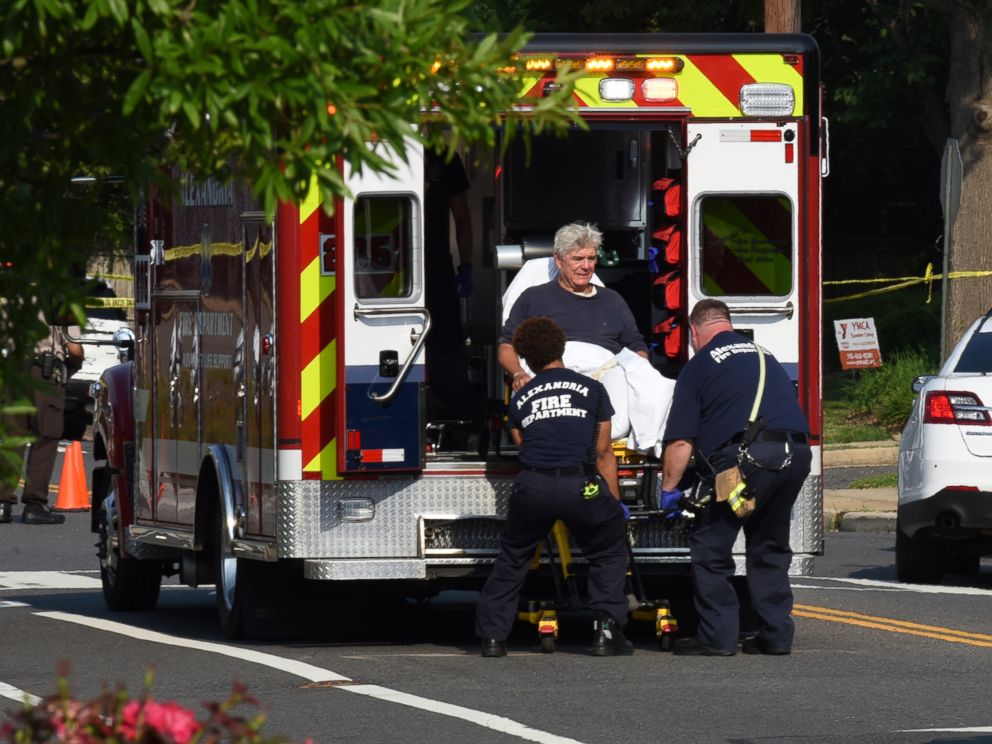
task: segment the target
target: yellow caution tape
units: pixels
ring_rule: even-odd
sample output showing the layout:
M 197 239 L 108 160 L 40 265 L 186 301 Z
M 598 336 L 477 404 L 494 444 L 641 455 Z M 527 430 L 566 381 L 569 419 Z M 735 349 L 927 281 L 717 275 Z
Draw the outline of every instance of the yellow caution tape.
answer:
M 133 276 L 131 275 L 104 273 L 94 273 L 89 276 L 98 279 L 121 281 L 133 281 Z
M 87 307 L 120 308 L 130 308 L 134 306 L 134 298 L 126 297 L 115 297 L 111 298 L 99 297 L 88 297 L 83 304 Z
M 887 293 L 923 283 L 927 284 L 928 292 L 927 303 L 931 303 L 932 297 L 933 282 L 943 279 L 943 273 L 934 273 L 932 263 L 928 263 L 923 277 L 900 277 L 876 279 L 837 280 L 823 281 L 824 285 L 836 285 L 862 283 L 874 283 L 897 282 L 887 286 L 837 298 L 825 299 L 823 304 L 839 302 Z M 992 276 L 992 271 L 984 270 L 982 271 L 954 271 L 947 274 L 947 279 L 971 278 Z

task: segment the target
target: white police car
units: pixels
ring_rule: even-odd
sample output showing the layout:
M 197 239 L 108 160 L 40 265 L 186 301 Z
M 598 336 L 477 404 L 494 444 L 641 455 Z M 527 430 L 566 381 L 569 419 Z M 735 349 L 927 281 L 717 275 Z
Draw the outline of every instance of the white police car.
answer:
M 951 353 L 937 375 L 917 378 L 913 384 L 918 396 L 902 433 L 899 452 L 896 557 L 897 576 L 902 582 L 939 583 L 946 573 L 977 573 L 981 556 L 992 554 L 992 404 L 992 311 L 974 322 Z

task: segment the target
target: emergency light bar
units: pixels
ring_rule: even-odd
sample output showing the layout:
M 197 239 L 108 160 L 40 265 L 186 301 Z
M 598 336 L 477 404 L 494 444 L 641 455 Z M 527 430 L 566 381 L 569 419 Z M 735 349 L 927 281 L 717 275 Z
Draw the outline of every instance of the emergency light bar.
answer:
M 549 72 L 562 67 L 571 67 L 577 63 L 581 64 L 589 72 L 638 71 L 673 73 L 681 72 L 684 67 L 684 60 L 678 57 L 617 57 L 602 55 L 582 59 L 545 57 L 541 56 L 523 57 L 524 65 L 526 71 Z
M 795 108 L 795 95 L 792 86 L 779 83 L 753 83 L 742 86 L 740 90 L 740 109 L 743 114 L 749 116 L 790 116 Z
M 605 57 L 595 57 L 593 58 L 588 58 L 585 62 L 585 69 L 588 71 L 609 71 L 613 70 L 615 66 L 615 62 L 613 58 Z
M 548 58 L 531 58 L 526 60 L 525 65 L 527 71 L 551 71 L 555 66 L 555 61 Z

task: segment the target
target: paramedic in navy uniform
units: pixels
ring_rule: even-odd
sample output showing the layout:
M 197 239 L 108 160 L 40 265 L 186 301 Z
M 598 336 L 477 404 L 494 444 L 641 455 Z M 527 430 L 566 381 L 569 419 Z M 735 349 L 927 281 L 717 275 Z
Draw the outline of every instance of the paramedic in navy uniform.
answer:
M 551 318 L 561 327 L 569 341 L 580 341 L 602 346 L 615 354 L 625 347 L 647 359 L 647 347 L 636 326 L 633 315 L 623 298 L 615 291 L 592 283 L 597 259 L 597 250 L 602 243 L 602 233 L 591 224 L 577 222 L 559 228 L 554 237 L 554 260 L 559 272 L 557 280 L 529 288 L 523 292 L 513 305 L 499 339 L 498 360 L 512 380 L 513 391 L 519 391 L 531 378 L 521 367 L 518 355 L 510 342 L 518 325 L 526 318 L 540 316 Z
M 614 411 L 602 384 L 562 366 L 565 336 L 557 324 L 545 317 L 533 317 L 520 324 L 513 336 L 513 347 L 537 375 L 513 395 L 509 404 L 510 434 L 518 445 L 521 469 L 513 484 L 498 555 L 477 607 L 476 633 L 482 640 L 482 656 L 493 657 L 506 655 L 505 641 L 516 618 L 518 598 L 536 548 L 559 518 L 564 522 L 589 562 L 588 602 L 595 615 L 592 654 L 599 656 L 629 655 L 634 648 L 621 632 L 629 613 L 624 584 L 628 563 L 625 510 L 619 501 L 616 463 L 610 440 L 610 419 Z M 586 482 L 598 471 L 598 494 L 584 495 Z
M 678 655 L 730 656 L 736 652 L 739 633 L 739 604 L 731 579 L 736 568 L 731 549 L 742 526 L 745 534 L 747 586 L 759 623 L 758 636 L 745 640 L 744 653 L 781 655 L 791 653 L 795 627 L 791 616 L 793 597 L 788 575 L 792 554 L 789 543 L 791 509 L 810 470 L 811 453 L 808 444 L 808 426 L 798 402 L 795 387 L 780 364 L 765 351 L 766 377 L 758 415 L 764 419 L 765 427 L 748 449 L 758 466 L 742 464 L 743 477 L 756 498 L 755 512 L 741 520 L 726 502 L 711 501 L 699 515 L 690 542 L 694 598 L 699 621 L 697 637 L 677 640 L 674 651 Z M 759 371 L 755 344 L 732 329 L 729 311 L 723 301 L 708 299 L 696 304 L 689 317 L 692 346 L 696 353 L 679 374 L 664 438 L 662 508 L 674 511 L 681 496 L 679 488 L 693 452 L 705 455 L 718 471 L 736 464 L 735 458 L 721 461 L 712 455 L 741 439 L 757 395 Z

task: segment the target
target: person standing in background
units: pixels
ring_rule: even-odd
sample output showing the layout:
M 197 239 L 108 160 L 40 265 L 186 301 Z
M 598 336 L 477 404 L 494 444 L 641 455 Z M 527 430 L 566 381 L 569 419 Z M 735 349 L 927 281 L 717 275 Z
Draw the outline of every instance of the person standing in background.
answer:
M 48 333 L 37 343 L 30 361 L 30 373 L 33 384 L 33 402 L 37 410 L 31 415 L 10 417 L 8 431 L 23 436 L 33 436 L 35 440 L 26 451 L 26 476 L 21 498 L 23 506 L 21 521 L 26 524 L 43 525 L 64 523 L 64 515 L 53 512 L 48 503 L 48 494 L 64 423 L 65 394 L 64 387 L 68 378 L 82 367 L 83 353 L 82 346 L 70 340 L 59 325 L 48 325 Z M 3 484 L 0 488 L 0 523 L 11 523 L 15 497 L 13 484 Z

